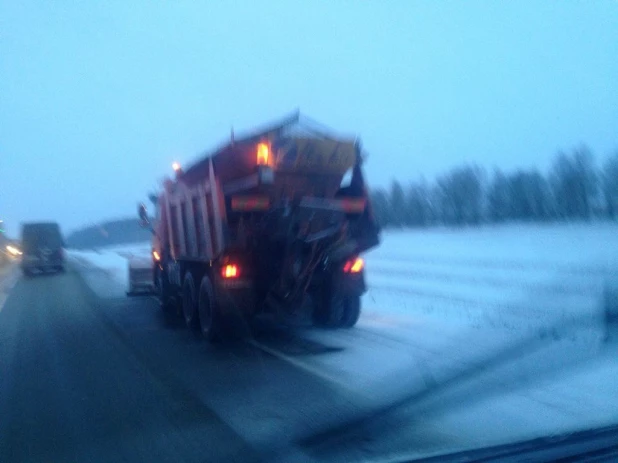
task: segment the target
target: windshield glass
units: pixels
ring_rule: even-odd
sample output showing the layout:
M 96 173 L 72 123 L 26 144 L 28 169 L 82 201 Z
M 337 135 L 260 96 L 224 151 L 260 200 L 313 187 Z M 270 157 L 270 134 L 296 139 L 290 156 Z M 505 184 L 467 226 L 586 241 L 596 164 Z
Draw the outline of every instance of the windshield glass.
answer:
M 512 453 L 516 461 L 536 459 L 523 449 L 575 449 L 579 433 L 618 428 L 618 1 L 568 2 L 521 0 L 516 2 L 375 0 L 226 2 L 123 0 L 96 2 L 6 1 L 0 3 L 0 461 L 405 461 L 422 457 L 478 460 L 486 449 Z M 573 455 L 546 455 L 547 460 L 569 460 Z
M 23 246 L 26 251 L 33 251 L 43 247 L 49 248 L 53 250 L 62 247 L 62 238 L 60 234 L 59 227 L 55 224 L 39 224 L 35 225 L 28 225 L 24 226 L 22 234 L 22 240 Z

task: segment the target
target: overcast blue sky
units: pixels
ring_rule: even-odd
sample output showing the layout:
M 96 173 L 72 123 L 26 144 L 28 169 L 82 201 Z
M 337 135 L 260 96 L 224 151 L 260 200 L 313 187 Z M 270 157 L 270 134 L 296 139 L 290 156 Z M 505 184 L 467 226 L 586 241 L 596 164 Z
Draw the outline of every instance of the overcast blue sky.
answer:
M 0 0 L 0 215 L 14 234 L 23 220 L 58 219 L 66 232 L 101 219 L 135 215 L 136 206 L 168 171 L 174 159 L 185 163 L 227 138 L 232 124 L 238 132 L 280 117 L 296 109 L 338 130 L 360 135 L 370 156 L 365 168 L 372 184 L 387 185 L 392 178 L 414 179 L 423 173 L 429 178 L 457 164 L 471 160 L 489 169 L 539 166 L 546 170 L 555 151 L 587 143 L 600 160 L 618 149 L 618 1 L 575 2 L 541 1 L 494 2 L 332 1 L 108 1 L 100 2 Z

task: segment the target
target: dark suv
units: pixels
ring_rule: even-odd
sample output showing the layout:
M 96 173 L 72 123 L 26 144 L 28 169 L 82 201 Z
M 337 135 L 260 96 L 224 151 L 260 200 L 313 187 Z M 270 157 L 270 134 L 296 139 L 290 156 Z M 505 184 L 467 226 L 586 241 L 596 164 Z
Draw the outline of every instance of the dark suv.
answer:
M 57 223 L 29 223 L 22 226 L 22 270 L 25 275 L 31 275 L 34 270 L 43 271 L 64 271 L 65 266 L 64 249 L 63 251 L 64 242 L 59 227 Z

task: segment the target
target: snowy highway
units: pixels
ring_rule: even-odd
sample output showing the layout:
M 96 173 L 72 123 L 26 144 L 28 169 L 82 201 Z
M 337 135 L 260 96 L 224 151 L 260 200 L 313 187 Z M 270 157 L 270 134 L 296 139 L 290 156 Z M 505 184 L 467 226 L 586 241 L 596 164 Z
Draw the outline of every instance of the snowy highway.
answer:
M 190 334 L 181 323 L 166 324 L 152 296 L 126 298 L 126 257 L 148 253 L 148 244 L 107 250 L 71 252 L 71 269 L 65 274 L 21 279 L 15 266 L 3 275 L 7 297 L 0 314 L 0 461 L 38 461 L 52 457 L 57 461 L 260 461 L 341 461 L 415 457 L 484 446 L 615 423 L 618 412 L 618 343 L 606 340 L 603 288 L 617 273 L 618 234 L 612 225 L 585 228 L 533 227 L 489 228 L 465 231 L 395 232 L 387 234 L 381 247 L 367 256 L 369 292 L 363 297 L 364 312 L 356 328 L 349 330 L 288 329 L 266 323 L 256 325 L 250 340 L 214 347 Z

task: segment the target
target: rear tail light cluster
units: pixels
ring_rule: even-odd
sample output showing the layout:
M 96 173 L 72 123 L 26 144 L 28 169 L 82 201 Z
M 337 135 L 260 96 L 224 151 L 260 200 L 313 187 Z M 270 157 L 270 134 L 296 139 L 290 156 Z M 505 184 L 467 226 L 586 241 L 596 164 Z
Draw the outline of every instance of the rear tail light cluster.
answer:
M 230 279 L 239 278 L 241 275 L 241 269 L 239 265 L 235 263 L 229 263 L 222 265 L 220 270 L 220 274 L 223 279 Z M 361 257 L 357 257 L 346 261 L 343 267 L 343 272 L 345 273 L 356 274 L 361 272 L 364 268 L 364 261 Z
M 221 267 L 221 277 L 225 279 L 229 279 L 238 278 L 240 275 L 240 269 L 238 265 L 234 264 L 227 264 Z
M 344 273 L 360 273 L 364 268 L 364 262 L 362 258 L 358 257 L 349 260 L 344 264 L 343 269 Z

